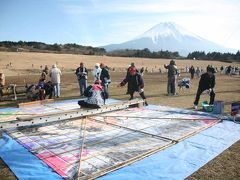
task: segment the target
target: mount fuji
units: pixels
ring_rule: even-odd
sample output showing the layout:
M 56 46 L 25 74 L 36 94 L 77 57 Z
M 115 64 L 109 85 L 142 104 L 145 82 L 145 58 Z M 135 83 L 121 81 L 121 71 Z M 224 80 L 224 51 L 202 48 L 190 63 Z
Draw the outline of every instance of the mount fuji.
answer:
M 195 51 L 200 51 L 211 52 L 215 51 L 222 52 L 232 52 L 235 50 L 228 48 L 224 47 L 213 42 L 207 40 L 193 33 L 192 33 L 178 25 L 172 22 L 167 22 L 163 23 L 159 23 L 144 33 L 129 41 L 124 42 L 119 44 L 110 44 L 102 47 L 109 51 L 124 49 L 142 49 L 147 48 L 151 51 L 158 51 L 163 50 L 174 51 L 178 51 L 180 55 L 185 56 L 189 53 Z

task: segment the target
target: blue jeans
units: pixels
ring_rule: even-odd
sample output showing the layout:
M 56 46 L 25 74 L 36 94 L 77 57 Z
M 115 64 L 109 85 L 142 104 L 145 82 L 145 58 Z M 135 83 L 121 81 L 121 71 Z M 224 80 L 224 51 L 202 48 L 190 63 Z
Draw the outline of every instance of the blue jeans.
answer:
M 53 83 L 54 91 L 54 96 L 56 97 L 60 97 L 60 83 Z
M 105 95 L 105 99 L 108 99 L 109 95 L 108 88 L 108 84 L 104 84 L 103 87 Z
M 80 95 L 82 96 L 83 95 L 85 90 L 86 90 L 87 84 L 87 80 L 84 78 L 80 78 L 82 79 L 78 80 L 80 89 Z

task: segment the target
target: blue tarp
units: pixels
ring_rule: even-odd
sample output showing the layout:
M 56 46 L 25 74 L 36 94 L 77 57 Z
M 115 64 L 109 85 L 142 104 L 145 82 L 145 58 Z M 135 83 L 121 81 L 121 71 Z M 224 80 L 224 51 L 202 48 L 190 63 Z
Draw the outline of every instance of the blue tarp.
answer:
M 187 177 L 196 171 L 240 139 L 240 125 L 229 121 L 224 121 L 214 126 L 203 131 L 196 135 L 186 139 L 166 149 L 137 162 L 116 171 L 110 173 L 98 179 L 102 180 L 115 179 L 113 180 L 132 179 L 144 180 L 165 179 L 183 179 Z
M 0 156 L 12 171 L 18 178 L 19 179 L 29 180 L 36 179 L 48 180 L 63 179 L 44 163 L 22 146 L 18 144 L 15 140 L 11 139 L 8 135 L 4 134 L 2 139 L 0 139 Z
M 240 139 L 240 125 L 229 121 L 224 121 L 202 132 L 166 149 L 128 166 L 108 174 L 98 179 L 166 179 L 183 179 L 190 175 L 222 152 L 230 146 Z M 62 178 L 40 160 L 15 141 L 5 134 L 0 141 L 0 156 L 13 172 L 19 179 L 60 179 Z

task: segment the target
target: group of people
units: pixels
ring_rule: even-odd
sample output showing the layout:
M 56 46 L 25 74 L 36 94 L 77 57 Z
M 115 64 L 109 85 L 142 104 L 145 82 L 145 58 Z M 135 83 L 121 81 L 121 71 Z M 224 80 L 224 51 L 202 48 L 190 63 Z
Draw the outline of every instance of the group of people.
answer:
M 93 84 L 88 86 L 88 80 L 89 70 L 85 67 L 83 62 L 80 62 L 79 67 L 75 70 L 75 74 L 77 78 L 81 97 L 88 97 L 85 99 L 83 99 L 78 102 L 79 105 L 85 107 L 98 108 L 105 104 L 105 100 L 109 98 L 109 85 L 111 82 L 110 74 L 108 69 L 104 63 L 96 63 L 94 68 L 92 71 L 93 80 Z M 62 74 L 60 69 L 54 64 L 49 72 L 47 66 L 43 70 L 36 89 L 38 89 L 39 97 L 40 100 L 45 99 L 48 95 L 50 99 L 52 96 L 56 97 L 60 97 L 60 78 Z M 138 92 L 141 97 L 144 101 L 145 105 L 148 105 L 144 91 L 143 70 L 138 71 L 133 62 L 127 69 L 126 77 L 119 83 L 118 87 L 128 84 L 127 88 L 127 92 L 130 96 L 131 101 L 134 97 L 134 93 Z M 213 89 L 215 85 L 215 75 L 214 77 L 215 69 L 209 65 L 207 68 L 207 72 L 202 74 L 200 80 L 194 103 L 194 107 L 196 108 L 198 104 L 201 95 L 203 91 L 208 90 L 210 97 L 210 103 L 208 104 L 213 104 L 215 96 L 214 90 Z M 179 71 L 174 60 L 171 60 L 169 65 L 163 65 L 168 71 L 167 91 L 168 95 L 176 95 L 176 84 L 177 78 Z M 193 66 L 189 70 L 192 79 L 194 77 L 191 73 L 196 72 Z M 188 79 L 185 79 L 184 84 L 189 86 L 190 83 Z M 47 75 L 50 75 L 51 81 L 46 82 Z
M 83 62 L 80 62 L 79 67 L 75 70 L 75 74 L 77 78 L 81 97 L 88 97 L 85 99 L 79 101 L 79 105 L 85 107 L 89 107 L 96 108 L 100 107 L 105 104 L 105 100 L 109 98 L 109 84 L 111 83 L 111 79 L 109 71 L 107 67 L 104 63 L 96 63 L 94 69 L 92 70 L 93 82 L 89 87 L 88 84 L 88 80 L 89 70 L 85 67 Z M 62 73 L 55 63 L 49 71 L 47 66 L 43 69 L 37 85 L 33 85 L 29 86 L 27 92 L 36 91 L 35 96 L 31 95 L 30 99 L 34 100 L 38 99 L 42 100 L 49 96 L 49 98 L 55 97 L 56 98 L 60 97 L 60 89 L 61 77 Z M 215 82 L 215 77 L 214 73 L 217 71 L 211 66 L 207 66 L 207 73 L 202 73 L 198 66 L 196 70 L 192 65 L 189 69 L 191 75 L 191 79 L 193 79 L 195 74 L 200 77 L 199 85 L 197 91 L 194 103 L 194 106 L 196 109 L 202 92 L 207 90 L 210 96 L 210 105 L 214 103 L 215 94 L 214 90 Z M 144 68 L 141 68 L 139 72 L 133 62 L 128 68 L 125 78 L 119 83 L 118 87 L 123 86 L 127 84 L 127 92 L 130 96 L 131 101 L 134 97 L 134 93 L 138 92 L 141 97 L 144 101 L 145 105 L 148 105 L 144 91 L 144 85 L 143 76 Z M 174 60 L 171 60 L 169 64 L 163 66 L 168 70 L 167 91 L 168 95 L 176 95 L 176 83 L 179 71 Z M 0 73 L 0 94 L 2 97 L 2 88 L 5 84 L 5 78 L 3 73 Z M 183 83 L 188 89 L 190 85 L 190 79 L 185 78 Z M 47 82 L 47 76 L 49 76 L 51 80 Z M 221 71 L 223 71 L 221 66 Z
M 234 66 L 228 65 L 230 66 L 221 66 L 220 69 L 221 74 L 230 75 L 240 75 L 240 68 L 236 66 Z
M 85 100 L 81 100 L 77 103 L 81 106 L 84 107 L 98 108 L 105 104 L 105 100 L 109 97 L 108 87 L 111 81 L 109 72 L 105 65 L 102 62 L 101 64 L 97 63 L 95 66 L 95 69 L 92 71 L 94 84 L 87 87 L 87 78 L 88 72 L 83 63 L 81 61 L 79 69 L 77 68 L 75 73 L 78 79 L 80 90 L 80 94 L 81 96 L 85 96 L 88 98 Z M 144 83 L 142 77 L 142 76 L 138 71 L 135 66 L 133 62 L 131 64 L 127 70 L 126 76 L 118 86 L 119 87 L 128 84 L 127 92 L 130 96 L 130 100 L 132 100 L 135 92 L 138 92 L 144 101 L 145 105 L 148 105 L 146 98 L 144 94 Z
M 75 74 L 77 77 L 79 85 L 80 91 L 80 96 L 83 97 L 83 96 L 87 97 L 87 100 L 81 100 L 77 103 L 81 106 L 88 107 L 96 108 L 94 107 L 99 107 L 105 104 L 105 100 L 108 99 L 109 95 L 108 89 L 109 85 L 111 82 L 110 74 L 108 69 L 104 63 L 98 64 L 100 63 L 96 63 L 94 68 L 92 72 L 93 78 L 93 84 L 89 86 L 87 86 L 88 72 L 87 68 L 85 67 L 83 62 L 81 62 L 79 67 L 76 69 Z
M 62 73 L 60 69 L 54 64 L 50 70 L 49 70 L 47 66 L 43 69 L 37 84 L 36 85 L 34 84 L 31 85 L 26 87 L 27 89 L 26 91 L 28 99 L 35 100 L 43 100 L 48 97 L 48 98 L 52 98 L 53 96 L 56 98 L 60 97 L 60 89 L 61 77 Z M 48 74 L 51 80 L 47 82 L 47 78 Z
M 207 72 L 202 74 L 200 77 L 200 79 L 196 95 L 194 103 L 194 108 L 197 109 L 197 108 L 201 94 L 205 91 L 207 90 L 210 96 L 210 100 L 209 105 L 213 105 L 215 97 L 215 93 L 213 89 L 215 86 L 215 77 L 214 73 L 216 72 L 214 67 L 213 67 L 209 65 L 207 68 Z M 168 69 L 168 78 L 167 89 L 168 95 L 174 95 L 176 94 L 176 90 L 175 85 L 176 87 L 176 82 L 178 70 L 176 64 L 174 60 L 171 60 L 169 65 L 164 65 L 165 68 Z M 193 79 L 196 72 L 194 67 L 192 65 L 189 70 L 189 71 L 191 75 L 191 79 Z M 190 81 L 188 78 L 184 78 L 182 82 L 188 89 L 189 87 Z M 196 69 L 200 71 L 200 69 L 198 68 Z
M 202 73 L 204 71 L 199 69 L 201 68 L 197 67 L 195 70 L 195 68 L 193 65 L 188 69 L 190 70 L 188 70 L 191 75 L 191 79 L 194 79 L 195 73 L 197 77 L 197 78 L 201 78 L 200 77 Z

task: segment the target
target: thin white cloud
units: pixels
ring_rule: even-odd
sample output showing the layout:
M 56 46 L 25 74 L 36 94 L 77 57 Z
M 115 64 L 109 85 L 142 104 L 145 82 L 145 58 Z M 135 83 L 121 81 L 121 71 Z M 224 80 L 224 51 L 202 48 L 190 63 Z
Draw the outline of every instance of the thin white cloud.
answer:
M 220 11 L 224 13 L 229 12 L 239 12 L 240 1 L 235 1 L 234 5 L 231 1 L 211 0 L 213 1 L 205 0 L 184 0 L 180 1 L 176 0 L 172 1 L 171 0 L 165 1 L 150 1 L 152 0 L 144 1 L 97 1 L 91 0 L 89 4 L 82 5 L 70 4 L 65 4 L 65 10 L 70 13 L 74 14 L 85 13 L 117 13 L 121 12 L 123 13 L 130 12 L 135 13 L 133 12 L 140 13 L 155 13 L 178 12 L 182 12 L 209 13 L 214 13 Z M 95 11 L 89 11 L 93 9 Z

